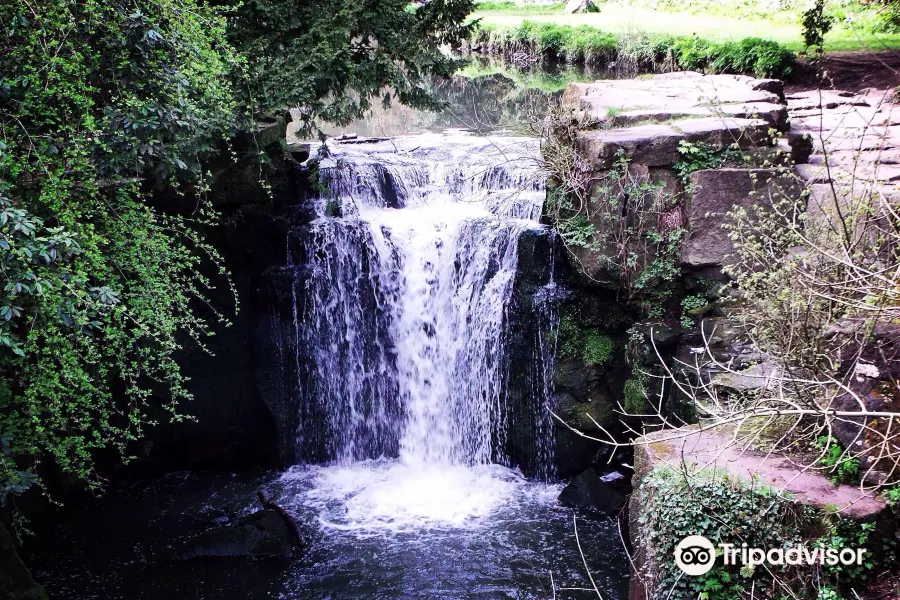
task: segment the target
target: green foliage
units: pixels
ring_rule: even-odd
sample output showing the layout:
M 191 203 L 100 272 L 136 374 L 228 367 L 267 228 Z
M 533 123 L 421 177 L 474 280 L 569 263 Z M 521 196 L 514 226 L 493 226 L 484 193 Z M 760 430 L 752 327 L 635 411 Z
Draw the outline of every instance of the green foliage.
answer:
M 140 437 L 161 407 L 178 420 L 177 404 L 191 397 L 175 357 L 185 343 L 202 346 L 214 323 L 225 320 L 210 301 L 214 277 L 231 284 L 217 252 L 204 241 L 203 230 L 217 222 L 206 196 L 210 177 L 203 164 L 229 152 L 229 139 L 246 130 L 263 110 L 299 105 L 307 121 L 323 118 L 346 123 L 391 85 L 400 101 L 423 106 L 436 103 L 423 84 L 428 77 L 451 73 L 458 63 L 440 48 L 455 45 L 470 33 L 464 20 L 474 3 L 470 0 L 436 0 L 415 8 L 405 0 L 299 2 L 279 0 L 200 2 L 196 0 L 125 1 L 41 0 L 36 3 L 5 2 L 0 8 L 0 397 L 0 491 L 5 501 L 37 483 L 38 464 L 46 459 L 95 486 L 102 482 L 94 467 L 96 452 L 111 448 L 123 454 L 129 442 Z
M 614 345 L 613 339 L 606 335 L 600 333 L 596 330 L 589 330 L 585 335 L 583 357 L 585 364 L 590 365 L 601 365 L 605 364 L 609 361 Z
M 748 38 L 738 41 L 709 41 L 693 36 L 644 35 L 632 40 L 628 34 L 615 35 L 589 26 L 571 26 L 526 20 L 513 27 L 480 26 L 474 31 L 473 43 L 480 44 L 499 54 L 510 54 L 523 51 L 541 54 L 577 63 L 598 64 L 627 59 L 639 68 L 647 69 L 658 63 L 672 61 L 677 68 L 721 73 L 751 74 L 760 77 L 784 77 L 790 74 L 795 64 L 795 56 L 791 51 L 774 41 L 755 38 Z
M 804 43 L 807 48 L 813 47 L 818 54 L 824 53 L 824 36 L 832 29 L 834 18 L 825 13 L 825 0 L 816 0 L 813 6 L 803 13 L 802 23 Z
M 646 376 L 642 376 L 641 374 L 637 374 L 625 382 L 623 390 L 623 407 L 628 414 L 635 415 L 643 414 L 646 406 L 646 393 L 645 382 Z
M 847 565 L 839 563 L 835 565 L 823 565 L 823 569 L 826 575 L 833 576 L 843 583 L 852 585 L 862 583 L 872 575 L 876 565 L 872 558 L 870 537 L 875 529 L 874 523 L 859 523 L 849 519 L 838 519 L 827 523 L 828 533 L 817 540 L 814 545 L 824 549 L 834 549 L 839 551 L 844 548 L 867 548 L 866 560 L 860 565 L 853 564 Z
M 588 26 L 579 26 L 573 27 L 551 23 L 535 22 L 527 20 L 513 27 L 494 27 L 486 25 L 479 26 L 475 31 L 471 42 L 484 45 L 501 54 L 512 53 L 523 50 L 530 52 L 542 54 L 575 63 L 597 64 L 615 59 L 617 48 L 617 37 Z
M 882 7 L 879 11 L 870 29 L 875 33 L 884 33 L 893 34 L 900 33 L 900 7 L 895 3 L 889 3 Z
M 288 106 L 297 106 L 307 130 L 312 129 L 317 118 L 343 125 L 362 115 L 376 97 L 388 104 L 394 97 L 407 106 L 436 107 L 436 102 L 425 83 L 431 78 L 451 75 L 462 63 L 441 48 L 456 46 L 471 35 L 472 25 L 464 22 L 475 6 L 474 0 L 438 0 L 412 5 L 406 0 L 376 0 L 365 2 L 354 0 L 256 0 L 240 3 L 230 24 L 229 39 L 247 59 L 251 100 L 256 111 L 281 110 Z
M 581 360 L 587 365 L 605 365 L 610 361 L 615 345 L 614 340 L 596 327 L 587 327 L 579 321 L 574 311 L 566 310 L 561 316 L 557 332 L 559 354 L 560 358 L 571 359 L 576 358 Z
M 895 510 L 900 509 L 900 486 L 896 486 L 885 489 L 883 493 L 884 500 Z
M 189 397 L 174 357 L 185 339 L 201 344 L 217 314 L 196 315 L 192 307 L 205 301 L 212 284 L 200 268 L 224 275 L 217 253 L 204 242 L 199 227 L 214 222 L 202 194 L 207 180 L 200 164 L 239 124 L 240 114 L 231 77 L 241 74 L 242 62 L 226 43 L 224 18 L 217 10 L 181 0 L 164 0 L 143 6 L 128 2 L 45 0 L 36 13 L 25 3 L 6 3 L 0 10 L 4 31 L 0 63 L 0 268 L 3 272 L 0 333 L 0 425 L 9 442 L 0 464 L 0 479 L 8 497 L 35 483 L 33 467 L 49 456 L 63 470 L 98 484 L 92 461 L 97 450 L 113 447 L 120 451 L 152 421 L 147 410 L 155 395 L 174 415 L 176 403 Z M 178 213 L 164 214 L 147 204 L 147 191 L 155 187 L 185 195 Z
M 637 306 L 649 317 L 661 317 L 665 306 L 672 294 L 672 288 L 680 273 L 678 259 L 683 238 L 686 232 L 681 219 L 680 199 L 668 194 L 662 181 L 654 181 L 647 177 L 634 176 L 630 171 L 627 160 L 620 153 L 607 179 L 592 188 L 591 196 L 593 252 L 597 254 L 608 272 L 615 274 L 627 301 Z
M 694 322 L 694 316 L 692 312 L 710 305 L 706 297 L 697 295 L 683 297 L 681 304 L 682 308 L 682 315 L 680 321 L 682 327 L 689 328 L 693 326 Z
M 842 600 L 842 598 L 835 589 L 829 586 L 823 586 L 817 591 L 816 600 Z
M 484 0 L 477 2 L 475 9 L 480 12 L 514 12 L 518 14 L 551 14 L 561 12 L 565 7 L 565 3 L 535 4 L 524 4 L 510 0 Z
M 793 53 L 776 42 L 757 38 L 748 38 L 738 41 L 713 42 L 696 37 L 675 37 L 667 44 L 675 62 L 681 69 L 696 70 L 717 73 L 740 73 L 763 77 L 784 78 L 792 72 L 795 62 L 795 57 Z
M 689 186 L 690 175 L 698 170 L 715 169 L 720 168 L 726 164 L 743 162 L 743 156 L 739 148 L 735 145 L 719 150 L 715 150 L 709 145 L 702 142 L 697 143 L 681 140 L 677 146 L 678 162 L 673 166 L 673 170 L 685 186 Z
M 859 464 L 857 460 L 848 457 L 835 438 L 828 436 L 820 436 L 816 441 L 815 446 L 824 453 L 817 463 L 818 466 L 828 470 L 832 483 L 854 483 L 858 477 L 859 471 Z
M 711 571 L 701 577 L 684 577 L 672 559 L 677 544 L 688 535 L 703 535 L 715 545 L 721 543 L 739 544 L 746 542 L 750 547 L 775 548 L 800 541 L 806 524 L 811 516 L 799 511 L 785 498 L 761 488 L 752 489 L 743 484 L 713 472 L 704 472 L 686 479 L 684 473 L 657 467 L 644 478 L 637 491 L 645 510 L 639 521 L 642 532 L 650 542 L 655 562 L 661 571 L 651 596 L 681 600 L 694 600 L 699 597 L 711 600 L 730 600 L 740 597 L 750 586 L 749 576 L 755 580 L 757 589 L 762 589 L 771 576 L 764 570 L 749 572 L 733 565 L 726 567 L 719 559 Z

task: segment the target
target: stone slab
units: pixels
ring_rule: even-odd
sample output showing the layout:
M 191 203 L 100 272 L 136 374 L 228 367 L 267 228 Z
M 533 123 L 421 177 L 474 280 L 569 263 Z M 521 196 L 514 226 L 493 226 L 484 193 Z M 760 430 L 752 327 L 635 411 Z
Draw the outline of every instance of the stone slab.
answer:
M 774 491 L 790 494 L 797 503 L 822 509 L 836 508 L 841 514 L 857 520 L 866 521 L 877 518 L 886 510 L 886 504 L 874 496 L 863 493 L 859 488 L 847 485 L 833 485 L 825 475 L 799 467 L 796 462 L 776 455 L 771 456 L 760 454 L 747 447 L 731 442 L 730 432 L 724 431 L 709 431 L 685 430 L 666 430 L 649 434 L 644 440 L 640 440 L 636 452 L 642 455 L 639 461 L 642 473 L 656 466 L 670 466 L 681 470 L 682 461 L 691 469 L 723 469 L 733 476 L 745 482 L 765 486 Z
M 785 115 L 782 109 L 780 82 L 733 75 L 707 75 L 691 72 L 678 72 L 628 80 L 608 80 L 589 83 L 572 83 L 565 89 L 563 96 L 564 105 L 604 123 L 620 114 L 628 114 L 630 121 L 650 120 L 663 121 L 674 117 L 713 114 L 721 114 L 744 118 L 757 114 L 764 115 L 773 123 L 784 124 Z
M 736 208 L 747 208 L 767 205 L 771 198 L 789 198 L 800 199 L 802 188 L 795 178 L 782 176 L 774 169 L 717 169 L 696 171 L 690 179 L 691 194 L 687 202 L 686 216 L 690 233 L 682 249 L 681 260 L 684 265 L 695 267 L 727 265 L 728 256 L 735 251 L 723 225 L 727 222 L 726 214 Z
M 651 167 L 673 166 L 678 160 L 678 144 L 682 141 L 707 144 L 715 150 L 720 150 L 734 143 L 747 147 L 763 143 L 767 140 L 769 126 L 765 121 L 754 119 L 736 119 L 717 117 L 706 117 L 698 119 L 687 119 L 665 124 L 652 124 L 623 128 L 592 130 L 579 133 L 576 138 L 576 144 L 580 152 L 598 169 L 609 169 L 620 150 L 631 162 Z
M 674 107 L 667 109 L 638 109 L 621 112 L 617 112 L 605 121 L 615 127 L 620 127 L 653 121 L 677 122 L 677 119 L 693 117 L 729 117 L 743 119 L 760 119 L 764 121 L 771 127 L 781 130 L 787 129 L 787 110 L 783 105 L 774 103 L 759 102 L 746 104 L 732 104 L 713 107 L 697 106 Z

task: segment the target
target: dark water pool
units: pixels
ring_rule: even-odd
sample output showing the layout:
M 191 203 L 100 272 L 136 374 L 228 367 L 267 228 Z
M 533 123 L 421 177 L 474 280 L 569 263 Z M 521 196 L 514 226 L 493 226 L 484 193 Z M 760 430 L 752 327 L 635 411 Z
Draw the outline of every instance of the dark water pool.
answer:
M 528 481 L 512 471 L 495 466 L 416 472 L 393 461 L 375 461 L 350 467 L 297 467 L 286 473 L 232 476 L 177 472 L 160 479 L 118 486 L 97 504 L 71 513 L 55 535 L 42 536 L 47 546 L 31 557 L 36 578 L 46 585 L 51 598 L 72 599 L 104 598 L 167 599 L 383 599 L 430 598 L 516 599 L 553 598 L 565 599 L 596 598 L 595 592 L 562 588 L 590 588 L 572 526 L 576 517 L 581 547 L 599 589 L 607 600 L 627 598 L 628 569 L 615 520 L 578 514 L 555 503 L 560 486 Z M 303 557 L 293 562 L 234 559 L 202 559 L 175 563 L 158 560 L 168 549 L 205 530 L 225 525 L 256 509 L 254 492 L 261 488 L 279 495 L 279 501 L 300 520 L 313 542 Z

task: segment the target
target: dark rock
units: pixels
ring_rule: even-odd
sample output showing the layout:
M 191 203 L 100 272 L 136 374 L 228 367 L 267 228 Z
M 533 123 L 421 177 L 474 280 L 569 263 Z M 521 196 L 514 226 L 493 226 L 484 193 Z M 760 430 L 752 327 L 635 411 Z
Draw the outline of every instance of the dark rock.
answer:
M 19 557 L 12 537 L 1 522 L 0 525 L 0 598 L 7 600 L 46 600 L 48 596 L 44 588 L 34 581 L 31 574 Z
M 813 150 L 813 137 L 808 133 L 789 133 L 787 136 L 787 141 L 790 148 L 791 157 L 795 164 L 804 164 L 808 162 Z
M 556 423 L 555 444 L 553 459 L 557 474 L 561 478 L 573 477 L 585 470 L 605 463 L 611 450 L 610 446 L 579 435 L 563 425 Z
M 294 534 L 282 516 L 274 510 L 261 510 L 240 520 L 235 525 L 209 531 L 199 535 L 188 542 L 181 548 L 175 550 L 170 557 L 173 560 L 187 560 L 204 557 L 234 557 L 291 559 L 295 547 Z
M 292 158 L 298 162 L 304 162 L 310 158 L 310 144 L 301 142 L 292 142 L 287 144 L 287 152 Z
M 600 478 L 594 469 L 588 469 L 570 481 L 560 494 L 558 499 L 561 504 L 575 508 L 595 510 L 610 516 L 616 515 L 625 503 L 626 497 L 610 483 Z
M 786 103 L 783 81 L 776 79 L 758 79 L 752 81 L 749 85 L 750 88 L 754 90 L 765 91 L 776 95 L 782 104 Z
M 861 322 L 848 319 L 835 328 L 835 339 L 848 340 L 842 347 L 842 380 L 847 381 L 850 392 L 837 397 L 834 404 L 835 410 L 896 413 L 900 398 L 896 383 L 900 378 L 900 326 L 892 324 L 878 324 L 870 333 Z M 851 449 L 868 476 L 868 483 L 882 484 L 896 468 L 896 456 L 890 456 L 882 446 L 883 440 L 892 437 L 892 420 L 885 418 L 843 418 L 834 420 L 833 433 L 843 447 Z M 859 340 L 864 340 L 862 347 Z

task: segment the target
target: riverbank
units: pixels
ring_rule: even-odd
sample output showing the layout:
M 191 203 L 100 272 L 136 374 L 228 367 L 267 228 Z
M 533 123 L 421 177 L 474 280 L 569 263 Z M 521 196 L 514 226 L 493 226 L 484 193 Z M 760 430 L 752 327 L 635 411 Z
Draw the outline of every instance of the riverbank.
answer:
M 738 41 L 752 36 L 776 42 L 795 52 L 805 51 L 801 21 L 798 13 L 787 11 L 774 11 L 763 16 L 733 12 L 717 11 L 710 7 L 691 10 L 663 10 L 639 6 L 627 6 L 619 2 L 598 3 L 597 12 L 567 15 L 561 3 L 544 6 L 519 6 L 512 3 L 485 3 L 473 13 L 471 18 L 479 21 L 481 27 L 508 29 L 519 27 L 526 21 L 568 27 L 588 27 L 616 37 L 639 34 L 651 36 L 694 36 L 710 42 Z M 871 50 L 886 50 L 900 48 L 900 33 L 871 32 L 871 24 L 855 25 L 838 22 L 825 37 L 825 52 Z

